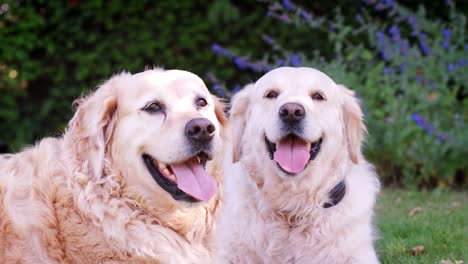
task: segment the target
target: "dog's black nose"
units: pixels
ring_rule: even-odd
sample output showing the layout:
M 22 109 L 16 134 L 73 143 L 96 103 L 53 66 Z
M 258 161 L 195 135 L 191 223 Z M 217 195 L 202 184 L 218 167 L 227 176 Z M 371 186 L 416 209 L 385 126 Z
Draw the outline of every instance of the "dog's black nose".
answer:
M 305 115 L 305 111 L 304 107 L 300 104 L 296 103 L 287 103 L 283 105 L 282 105 L 279 110 L 279 115 L 281 120 L 288 123 L 296 123 L 304 119 Z
M 216 129 L 215 127 L 208 119 L 204 118 L 196 118 L 191 120 L 186 124 L 185 131 L 185 136 L 190 140 L 198 142 L 206 142 L 210 141 L 213 137 Z

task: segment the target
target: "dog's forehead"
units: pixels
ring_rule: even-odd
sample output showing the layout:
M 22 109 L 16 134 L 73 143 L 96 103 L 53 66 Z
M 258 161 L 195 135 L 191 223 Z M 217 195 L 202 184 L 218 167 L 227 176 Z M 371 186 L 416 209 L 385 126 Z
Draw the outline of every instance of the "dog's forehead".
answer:
M 204 83 L 197 75 L 186 71 L 178 70 L 170 70 L 166 71 L 160 70 L 149 70 L 134 75 L 129 79 L 125 88 L 125 91 L 122 93 L 124 97 L 131 97 L 139 100 L 168 99 L 175 99 L 180 100 L 184 98 L 192 98 L 196 95 L 209 95 L 209 92 Z
M 259 79 L 256 83 L 257 88 L 270 89 L 274 88 L 281 89 L 291 89 L 295 91 L 299 89 L 304 89 L 306 90 L 313 89 L 330 90 L 335 88 L 336 84 L 329 76 L 322 72 L 316 69 L 303 67 L 299 68 L 287 67 L 280 67 L 269 72 Z

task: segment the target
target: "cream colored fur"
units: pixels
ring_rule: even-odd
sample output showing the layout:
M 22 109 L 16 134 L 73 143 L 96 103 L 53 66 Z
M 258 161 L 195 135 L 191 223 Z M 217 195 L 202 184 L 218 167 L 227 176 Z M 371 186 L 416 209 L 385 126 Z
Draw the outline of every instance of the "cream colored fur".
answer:
M 291 68 L 286 67 L 273 70 L 234 96 L 230 116 L 230 147 L 225 163 L 225 205 L 218 229 L 219 263 L 293 263 L 297 264 L 330 263 L 377 263 L 378 259 L 373 246 L 375 231 L 372 225 L 373 208 L 380 185 L 372 165 L 366 161 L 361 153 L 361 144 L 365 131 L 362 113 L 354 93 L 343 86 L 338 85 L 325 74 L 312 68 Z M 273 143 L 280 138 L 280 127 L 278 113 L 280 106 L 290 102 L 304 105 L 306 115 L 304 128 L 306 141 L 313 142 L 323 136 L 322 148 L 316 159 L 310 162 L 305 170 L 295 176 L 287 176 L 278 169 L 274 161 L 269 158 L 264 139 L 266 135 Z M 340 204 L 324 209 L 323 204 L 328 201 L 328 193 L 342 179 L 346 184 L 346 193 Z M 317 92 L 325 97 L 324 101 L 312 100 L 311 95 Z M 267 93 L 273 90 L 278 93 L 278 97 L 273 99 L 266 98 Z
M 207 202 L 192 204 L 176 201 L 155 182 L 142 162 L 141 153 L 148 153 L 167 164 L 187 159 L 183 128 L 189 119 L 200 117 L 208 118 L 216 127 L 215 141 L 217 156 L 221 151 L 221 124 L 223 120 L 222 108 L 198 76 L 187 72 L 175 70 L 167 71 L 155 69 L 136 74 L 122 73 L 111 78 L 90 95 L 79 100 L 77 110 L 62 138 L 46 138 L 34 146 L 13 155 L 0 155 L 0 263 L 198 263 L 208 263 L 213 255 L 213 244 L 214 220 L 219 211 L 220 191 Z M 156 99 L 166 105 L 166 114 L 151 115 L 141 110 L 147 102 Z M 221 165 L 215 160 L 208 163 L 208 170 L 219 184 L 221 180 Z M 196 109 L 195 101 L 198 96 L 204 97 L 209 105 L 202 109 Z

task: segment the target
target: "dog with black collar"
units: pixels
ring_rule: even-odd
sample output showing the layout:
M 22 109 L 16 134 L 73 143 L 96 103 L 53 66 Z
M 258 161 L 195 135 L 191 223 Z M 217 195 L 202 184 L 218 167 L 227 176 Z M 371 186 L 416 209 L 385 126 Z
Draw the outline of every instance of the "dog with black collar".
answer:
M 374 206 L 380 185 L 373 167 L 362 155 L 361 146 L 366 130 L 360 105 L 353 92 L 345 87 L 337 84 L 325 74 L 312 68 L 298 68 L 282 67 L 267 73 L 255 83 L 247 86 L 234 96 L 230 116 L 229 150 L 224 164 L 225 210 L 218 224 L 219 263 L 379 263 L 374 249 L 375 229 L 372 224 Z

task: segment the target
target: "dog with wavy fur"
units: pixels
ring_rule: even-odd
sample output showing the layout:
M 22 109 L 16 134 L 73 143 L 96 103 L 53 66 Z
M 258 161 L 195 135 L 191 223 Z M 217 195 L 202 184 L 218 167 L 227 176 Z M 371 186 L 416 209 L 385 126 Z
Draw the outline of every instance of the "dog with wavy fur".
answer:
M 372 224 L 373 208 L 379 188 L 379 182 L 372 165 L 365 160 L 361 152 L 361 143 L 366 130 L 363 121 L 363 115 L 357 100 L 352 91 L 336 83 L 324 73 L 311 68 L 298 68 L 282 67 L 267 73 L 254 84 L 249 85 L 234 96 L 230 116 L 229 154 L 225 166 L 224 184 L 225 194 L 224 212 L 220 219 L 218 227 L 219 262 L 240 263 L 378 263 L 373 245 L 374 231 Z
M 19 153 L 0 156 L 0 263 L 208 263 L 213 257 L 214 221 L 220 206 L 220 187 L 223 165 L 214 158 L 222 152 L 222 128 L 224 121 L 222 106 L 209 92 L 202 80 L 197 76 L 186 71 L 153 69 L 136 74 L 122 73 L 108 80 L 93 93 L 79 100 L 77 110 L 61 138 L 46 138 L 36 145 Z

